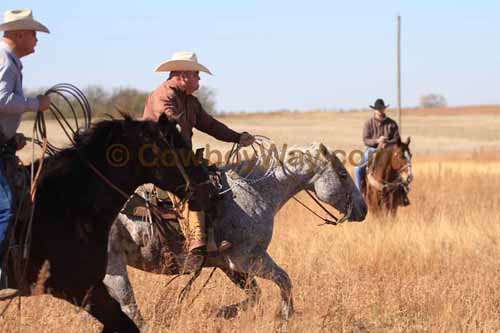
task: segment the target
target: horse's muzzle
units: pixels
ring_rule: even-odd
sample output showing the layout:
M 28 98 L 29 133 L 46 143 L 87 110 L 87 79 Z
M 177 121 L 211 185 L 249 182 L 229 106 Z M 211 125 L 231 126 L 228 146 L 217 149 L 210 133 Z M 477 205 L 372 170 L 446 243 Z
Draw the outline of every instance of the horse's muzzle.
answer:
M 352 211 L 348 219 L 348 221 L 353 222 L 360 222 L 364 221 L 368 212 L 368 208 L 366 203 L 364 199 L 362 198 L 355 201 L 353 206 Z

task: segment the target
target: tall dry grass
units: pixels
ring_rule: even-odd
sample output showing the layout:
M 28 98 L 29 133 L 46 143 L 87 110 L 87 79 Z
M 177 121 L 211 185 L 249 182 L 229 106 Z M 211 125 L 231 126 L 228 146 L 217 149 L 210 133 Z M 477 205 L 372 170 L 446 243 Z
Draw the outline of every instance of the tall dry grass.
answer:
M 500 331 L 500 291 L 498 287 L 500 250 L 500 197 L 497 192 L 500 187 L 499 161 L 487 154 L 483 156 L 479 154 L 474 161 L 464 165 L 457 157 L 434 162 L 426 159 L 415 163 L 415 180 L 410 197 L 413 205 L 400 211 L 396 220 L 391 222 L 369 218 L 365 223 L 353 223 L 335 227 L 316 225 L 320 222 L 298 205 L 291 202 L 279 212 L 270 252 L 275 259 L 290 275 L 294 284 L 294 295 L 297 314 L 285 327 L 291 332 L 352 331 Z M 269 332 L 285 328 L 275 315 L 279 299 L 278 289 L 270 281 L 258 280 L 263 288 L 263 297 L 256 307 L 232 320 L 217 319 L 214 315 L 218 306 L 240 301 L 244 294 L 218 271 L 202 294 L 193 305 L 177 309 L 173 306 L 175 297 L 185 283 L 185 278 L 165 288 L 168 277 L 150 274 L 129 269 L 139 305 L 153 332 L 209 331 L 214 332 Z M 0 332 L 97 332 L 101 327 L 93 318 L 65 302 L 46 296 L 22 298 L 19 311 L 17 299 L 0 321 Z M 208 275 L 206 271 L 195 285 L 196 292 Z M 7 302 L 0 302 L 2 308 Z

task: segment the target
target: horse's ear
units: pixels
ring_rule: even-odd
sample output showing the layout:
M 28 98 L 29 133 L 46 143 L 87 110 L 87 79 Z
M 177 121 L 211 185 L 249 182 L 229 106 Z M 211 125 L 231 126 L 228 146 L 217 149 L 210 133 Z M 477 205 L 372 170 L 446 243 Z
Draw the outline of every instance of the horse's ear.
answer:
M 164 113 L 163 112 L 159 118 L 158 123 L 160 127 L 160 128 L 163 132 L 167 132 L 167 133 L 172 131 L 175 130 L 175 122 L 169 120 L 167 115 Z
M 328 157 L 329 152 L 328 154 L 328 149 L 326 147 L 323 143 L 320 143 L 319 148 L 322 155 L 326 157 L 327 155 Z
M 407 145 L 409 145 L 411 141 L 411 137 L 409 137 L 411 136 L 407 137 L 407 139 L 405 143 Z
M 128 113 L 124 111 L 120 110 L 118 110 L 119 114 L 122 116 L 125 121 L 130 122 L 128 121 L 132 121 L 134 120 L 132 116 Z

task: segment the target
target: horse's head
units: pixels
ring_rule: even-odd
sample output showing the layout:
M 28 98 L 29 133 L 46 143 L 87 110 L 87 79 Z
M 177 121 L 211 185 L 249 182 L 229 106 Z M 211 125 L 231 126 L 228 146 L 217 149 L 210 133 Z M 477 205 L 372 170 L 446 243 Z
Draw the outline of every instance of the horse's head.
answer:
M 322 201 L 331 205 L 340 212 L 345 215 L 348 221 L 363 221 L 367 213 L 367 206 L 363 198 L 343 164 L 334 153 L 332 153 L 322 144 L 320 143 L 316 160 L 318 165 L 315 169 L 315 175 L 311 178 L 309 186 L 312 187 L 318 198 Z
M 412 173 L 411 164 L 412 155 L 409 146 L 411 140 L 409 136 L 405 142 L 400 140 L 394 145 L 390 149 L 391 155 L 390 164 L 392 169 L 396 172 L 401 175 L 406 175 L 406 182 L 409 183 L 411 182 L 413 177 Z
M 218 192 L 210 180 L 207 168 L 201 164 L 178 130 L 175 122 L 170 122 L 166 116 L 162 115 L 158 122 L 148 121 L 137 121 L 126 115 L 123 125 L 123 133 L 118 142 L 113 142 L 114 146 L 118 147 L 117 143 L 126 149 L 128 169 L 128 173 L 136 181 L 142 183 L 152 183 L 163 189 L 171 192 L 182 198 L 188 198 L 191 210 L 206 210 L 212 205 L 212 197 Z M 116 157 L 108 147 L 107 156 L 108 162 Z

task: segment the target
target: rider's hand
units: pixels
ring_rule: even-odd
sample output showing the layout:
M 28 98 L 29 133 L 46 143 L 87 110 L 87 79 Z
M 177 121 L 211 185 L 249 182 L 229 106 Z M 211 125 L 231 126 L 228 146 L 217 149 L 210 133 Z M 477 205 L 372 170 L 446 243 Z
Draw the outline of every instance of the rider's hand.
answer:
M 239 140 L 239 144 L 242 146 L 247 146 L 253 144 L 255 140 L 254 136 L 246 132 L 243 132 L 240 136 Z
M 45 95 L 38 95 L 37 97 L 39 102 L 39 106 L 38 111 L 45 111 L 49 109 L 51 101 L 50 97 Z
M 15 145 L 16 143 L 16 150 L 21 150 L 26 144 L 26 137 L 21 133 L 16 133 L 14 137 Z
M 377 139 L 377 143 L 380 145 L 382 145 L 386 143 L 387 139 L 386 140 L 385 136 L 381 136 Z

